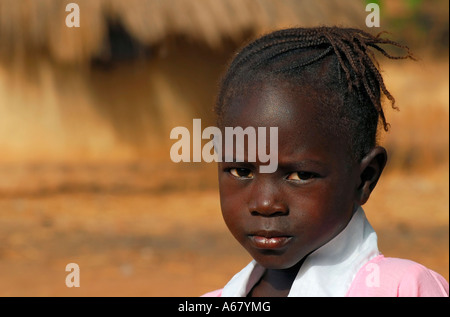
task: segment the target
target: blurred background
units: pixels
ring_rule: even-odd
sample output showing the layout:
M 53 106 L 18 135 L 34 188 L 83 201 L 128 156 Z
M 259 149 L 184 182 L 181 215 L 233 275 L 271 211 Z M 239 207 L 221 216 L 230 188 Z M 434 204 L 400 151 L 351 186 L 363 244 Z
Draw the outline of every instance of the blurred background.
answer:
M 215 164 L 195 163 L 175 164 L 170 159 L 170 130 L 178 125 L 191 129 L 193 118 L 202 118 L 202 128 L 214 124 L 213 105 L 219 79 L 233 53 L 246 42 L 262 34 L 279 28 L 297 26 L 334 25 L 358 27 L 372 33 L 389 30 L 388 38 L 408 44 L 420 61 L 391 61 L 379 58 L 387 86 L 396 99 L 400 111 L 386 110 L 392 129 L 380 139 L 390 155 L 387 169 L 365 208 L 368 217 L 378 234 L 380 250 L 387 256 L 407 258 L 422 263 L 449 279 L 449 70 L 448 66 L 449 2 L 445 0 L 358 1 L 354 0 L 83 0 L 0 0 L 0 296 L 196 296 L 221 287 L 251 259 L 228 232 L 221 218 Z M 365 5 L 370 2 L 378 3 L 381 10 L 381 28 L 367 28 Z M 65 266 L 73 261 L 80 266 L 80 288 L 67 288 Z M 80 9 L 80 28 L 66 28 L 66 4 L 76 2 Z

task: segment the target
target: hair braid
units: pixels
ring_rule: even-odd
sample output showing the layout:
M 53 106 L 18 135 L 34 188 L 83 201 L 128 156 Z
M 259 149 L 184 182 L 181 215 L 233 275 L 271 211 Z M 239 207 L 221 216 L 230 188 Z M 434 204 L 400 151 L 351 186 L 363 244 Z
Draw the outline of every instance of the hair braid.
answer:
M 408 47 L 381 36 L 388 32 L 381 32 L 375 36 L 365 31 L 353 28 L 328 27 L 322 26 L 313 28 L 294 28 L 275 31 L 257 39 L 242 49 L 235 57 L 222 80 L 216 104 L 216 109 L 219 119 L 222 117 L 227 98 L 231 98 L 240 86 L 253 80 L 256 74 L 267 75 L 283 75 L 301 78 L 303 70 L 330 55 L 335 55 L 339 67 L 337 68 L 338 74 L 330 73 L 329 76 L 336 76 L 346 84 L 348 91 L 337 91 L 336 93 L 355 96 L 358 101 L 353 103 L 353 116 L 362 115 L 361 123 L 375 120 L 373 115 L 363 113 L 375 111 L 377 118 L 375 128 L 380 120 L 386 132 L 389 127 L 382 106 L 381 99 L 383 95 L 389 100 L 392 108 L 397 109 L 394 98 L 385 85 L 375 54 L 377 52 L 390 59 L 415 59 Z M 389 45 L 406 51 L 404 55 L 395 56 L 389 53 L 379 45 Z M 365 105 L 366 101 L 371 104 L 372 110 Z M 341 78 L 341 70 L 345 75 L 345 79 Z M 357 109 L 363 105 L 365 110 Z M 374 123 L 370 123 L 371 128 Z

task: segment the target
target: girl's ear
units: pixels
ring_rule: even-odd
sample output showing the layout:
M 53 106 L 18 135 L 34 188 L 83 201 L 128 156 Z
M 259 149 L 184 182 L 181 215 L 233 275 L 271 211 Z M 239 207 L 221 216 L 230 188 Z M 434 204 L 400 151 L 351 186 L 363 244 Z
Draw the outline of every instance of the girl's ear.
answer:
M 357 195 L 357 202 L 361 205 L 365 204 L 369 198 L 372 191 L 375 187 L 382 173 L 387 161 L 387 153 L 385 148 L 377 146 L 370 150 L 370 152 L 361 160 L 360 167 L 360 184 L 358 188 Z

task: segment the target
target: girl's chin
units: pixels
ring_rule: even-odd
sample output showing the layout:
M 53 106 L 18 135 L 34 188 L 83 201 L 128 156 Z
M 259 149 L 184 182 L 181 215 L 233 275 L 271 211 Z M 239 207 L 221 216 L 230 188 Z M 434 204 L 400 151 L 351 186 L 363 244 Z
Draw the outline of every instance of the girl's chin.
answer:
M 257 255 L 252 254 L 252 256 L 255 261 L 262 266 L 267 269 L 280 270 L 284 270 L 292 268 L 298 265 L 303 260 L 292 259 L 284 257 L 281 255 L 267 255 L 267 254 L 262 256 L 261 254 Z

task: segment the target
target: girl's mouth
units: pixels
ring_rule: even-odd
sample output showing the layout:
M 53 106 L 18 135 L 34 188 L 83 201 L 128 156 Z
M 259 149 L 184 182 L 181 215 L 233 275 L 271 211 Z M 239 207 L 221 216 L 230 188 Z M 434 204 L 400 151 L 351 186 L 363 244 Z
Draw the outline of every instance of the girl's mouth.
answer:
M 272 232 L 268 231 L 269 232 L 260 232 L 253 234 L 248 235 L 251 242 L 256 248 L 261 249 L 280 249 L 284 247 L 292 240 L 292 236 L 284 235 L 276 232 Z

